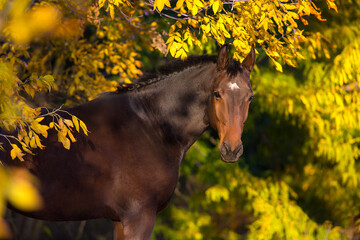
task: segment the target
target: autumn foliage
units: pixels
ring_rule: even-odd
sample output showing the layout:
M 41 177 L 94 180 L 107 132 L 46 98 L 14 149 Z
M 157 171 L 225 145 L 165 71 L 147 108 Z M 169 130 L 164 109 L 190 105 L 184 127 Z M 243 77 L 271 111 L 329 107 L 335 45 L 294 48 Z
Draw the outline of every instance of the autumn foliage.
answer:
M 359 185 L 360 123 L 359 69 L 358 65 L 360 53 L 359 1 L 310 1 L 264 0 L 260 1 L 182 0 L 131 1 L 127 0 L 65 1 L 41 1 L 16 0 L 0 2 L 0 29 L 1 33 L 0 64 L 0 128 L 7 131 L 0 133 L 12 146 L 11 157 L 23 160 L 24 154 L 32 154 L 33 149 L 46 147 L 41 142 L 51 128 L 58 132 L 58 140 L 68 149 L 75 140 L 73 132 L 90 134 L 81 119 L 69 114 L 59 114 L 65 107 L 91 100 L 104 91 L 114 91 L 119 84 L 131 82 L 140 77 L 144 69 L 153 71 L 163 57 L 185 58 L 190 54 L 215 53 L 218 46 L 228 43 L 233 45 L 233 58 L 241 60 L 254 44 L 257 50 L 258 63 L 251 77 L 255 96 L 244 135 L 245 155 L 238 165 L 227 165 L 219 161 L 214 132 L 207 132 L 190 150 L 182 165 L 180 182 L 172 206 L 159 217 L 153 238 L 160 236 L 170 239 L 346 239 L 359 233 L 360 200 Z M 8 180 L 1 181 L 1 215 L 6 199 L 17 202 L 18 191 L 23 193 L 35 204 L 20 202 L 26 209 L 41 206 L 32 184 L 22 188 L 11 188 L 12 179 L 31 179 L 31 177 L 1 169 L 0 177 Z M 42 122 L 45 116 L 52 116 L 53 122 L 46 124 Z M 16 130 L 18 134 L 13 136 L 8 133 Z

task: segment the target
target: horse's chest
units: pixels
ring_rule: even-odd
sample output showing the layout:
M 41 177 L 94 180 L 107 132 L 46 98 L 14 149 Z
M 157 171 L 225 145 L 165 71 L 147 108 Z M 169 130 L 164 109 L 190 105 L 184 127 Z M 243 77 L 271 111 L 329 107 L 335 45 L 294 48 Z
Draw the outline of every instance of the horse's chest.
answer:
M 180 154 L 170 154 L 159 148 L 153 148 L 149 151 L 143 147 L 141 151 L 135 151 L 130 154 L 125 154 L 124 158 L 118 159 L 119 163 L 113 169 L 113 174 L 114 178 L 112 195 L 118 205 L 122 208 L 133 212 L 137 206 L 147 206 L 152 205 L 157 211 L 163 208 L 163 206 L 167 204 L 171 197 L 176 186 L 178 175 L 178 164 L 182 155 Z

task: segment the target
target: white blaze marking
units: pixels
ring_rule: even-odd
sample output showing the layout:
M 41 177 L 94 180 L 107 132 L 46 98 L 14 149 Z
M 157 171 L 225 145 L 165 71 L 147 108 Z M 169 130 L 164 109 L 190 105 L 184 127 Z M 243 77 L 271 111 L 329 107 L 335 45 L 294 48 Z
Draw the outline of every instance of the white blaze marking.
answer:
M 231 90 L 240 89 L 240 87 L 236 84 L 238 83 L 230 83 L 232 82 L 228 83 L 228 85 Z

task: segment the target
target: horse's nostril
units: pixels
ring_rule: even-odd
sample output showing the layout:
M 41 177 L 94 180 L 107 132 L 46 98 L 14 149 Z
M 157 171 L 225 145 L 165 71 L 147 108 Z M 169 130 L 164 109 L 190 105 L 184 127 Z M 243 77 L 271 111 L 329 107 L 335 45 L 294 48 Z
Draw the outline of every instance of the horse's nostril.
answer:
M 243 145 L 241 144 L 236 148 L 235 149 L 233 152 L 235 156 L 236 155 L 243 149 Z
M 230 149 L 229 145 L 225 142 L 223 142 L 223 145 L 227 153 L 228 151 L 229 153 Z
M 243 147 L 243 145 L 242 144 L 238 145 L 235 149 L 232 150 L 230 146 L 230 145 L 225 142 L 223 142 L 220 149 L 220 152 L 223 157 L 228 158 L 234 159 L 238 157 L 240 155 L 242 155 Z
M 227 145 L 224 141 L 221 146 L 220 151 L 222 155 L 228 155 L 228 154 L 230 151 L 229 145 Z

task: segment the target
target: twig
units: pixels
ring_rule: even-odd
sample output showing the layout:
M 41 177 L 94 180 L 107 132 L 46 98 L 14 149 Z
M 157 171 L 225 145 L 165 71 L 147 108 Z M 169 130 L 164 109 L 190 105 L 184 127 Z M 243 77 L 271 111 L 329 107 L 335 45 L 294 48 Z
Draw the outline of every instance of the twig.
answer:
M 73 9 L 73 8 L 68 1 L 69 0 L 64 0 L 64 1 L 70 10 L 77 15 L 78 15 L 83 18 L 88 18 L 88 19 L 101 21 L 105 19 L 103 18 L 97 18 L 85 15 L 82 14 Z
M 122 11 L 120 7 L 117 7 L 117 8 L 120 13 L 125 19 L 129 24 L 130 22 L 130 25 L 136 28 L 141 29 L 143 30 L 144 29 L 140 27 L 135 25 L 136 24 L 133 24 L 130 18 Z
M 356 91 L 354 90 L 359 90 L 360 88 L 359 84 L 360 83 L 356 82 L 352 84 L 343 85 L 342 88 L 344 90 L 347 92 Z
M 10 140 L 8 139 L 10 138 L 15 140 L 21 144 L 21 141 L 17 138 L 11 135 L 0 134 L 0 136 L 5 138 L 9 143 L 11 145 L 12 144 Z
M 53 116 L 53 114 L 55 114 L 57 112 L 64 112 L 68 113 L 65 111 L 60 109 L 64 106 L 62 104 L 60 107 L 52 111 L 48 110 L 50 109 L 44 108 L 49 113 L 41 114 L 43 115 L 38 115 L 36 118 L 44 117 L 49 116 Z
M 170 11 L 181 15 L 182 17 L 182 18 L 171 16 L 162 12 L 160 12 L 157 8 L 156 10 L 159 14 L 174 20 L 183 20 L 192 19 L 196 19 L 195 16 L 191 16 L 187 14 L 181 13 L 178 11 L 170 7 L 164 6 L 164 10 Z M 251 0 L 234 0 L 230 2 L 223 2 L 223 5 L 231 5 L 233 10 L 234 3 L 237 2 L 246 2 Z M 154 2 L 151 0 L 148 2 L 140 1 L 144 4 L 148 6 L 153 7 Z M 211 6 L 207 6 L 198 10 L 198 13 L 206 10 Z

